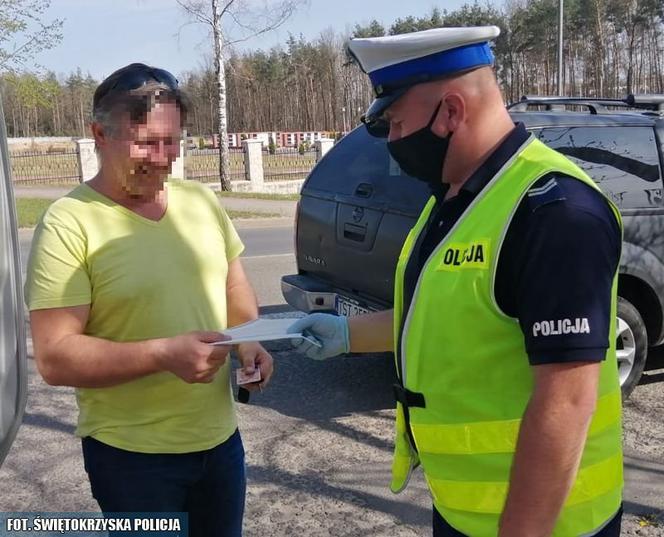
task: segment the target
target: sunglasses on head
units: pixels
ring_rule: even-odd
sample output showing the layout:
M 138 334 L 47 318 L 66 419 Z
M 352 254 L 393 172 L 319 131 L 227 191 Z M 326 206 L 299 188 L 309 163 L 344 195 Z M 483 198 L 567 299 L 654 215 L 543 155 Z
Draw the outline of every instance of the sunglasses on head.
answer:
M 163 69 L 141 65 L 132 69 L 128 69 L 117 77 L 117 79 L 111 84 L 100 94 L 96 96 L 95 105 L 112 92 L 128 92 L 137 89 L 150 82 L 157 82 L 166 86 L 169 90 L 174 91 L 178 90 L 179 86 L 178 80 L 170 73 Z

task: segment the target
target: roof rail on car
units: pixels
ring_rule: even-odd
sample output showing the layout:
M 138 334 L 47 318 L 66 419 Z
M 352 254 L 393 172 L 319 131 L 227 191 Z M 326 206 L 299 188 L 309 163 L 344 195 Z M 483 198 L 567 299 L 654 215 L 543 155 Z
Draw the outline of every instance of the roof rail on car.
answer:
M 649 110 L 653 111 L 664 112 L 664 95 L 660 94 L 630 94 L 625 98 L 625 102 L 630 106 L 635 108 Z
M 565 110 L 567 106 L 573 106 L 586 107 L 591 114 L 605 113 L 609 111 L 607 106 L 622 107 L 627 107 L 626 101 L 619 99 L 601 99 L 582 97 L 539 96 L 523 96 L 520 101 L 509 105 L 507 108 L 513 111 L 527 111 L 530 106 L 544 106 L 546 110 Z
M 520 100 L 507 106 L 507 108 L 513 111 L 527 111 L 529 106 L 544 106 L 546 110 L 564 110 L 568 106 L 586 107 L 591 114 L 605 113 L 612 112 L 607 107 L 622 108 L 631 108 L 651 112 L 664 113 L 664 95 L 656 94 L 631 94 L 623 99 L 595 98 L 585 97 L 539 96 L 522 96 Z

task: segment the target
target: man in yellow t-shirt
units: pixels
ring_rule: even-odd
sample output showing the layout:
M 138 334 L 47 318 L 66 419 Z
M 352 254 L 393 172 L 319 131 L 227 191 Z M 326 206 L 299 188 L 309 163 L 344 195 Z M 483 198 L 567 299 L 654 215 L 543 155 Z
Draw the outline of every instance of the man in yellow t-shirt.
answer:
M 244 246 L 212 191 L 195 184 L 165 180 L 177 155 L 186 108 L 176 80 L 168 71 L 134 63 L 108 76 L 94 94 L 92 130 L 101 164 L 99 174 L 50 206 L 36 230 L 29 263 L 26 289 L 37 367 L 48 384 L 76 387 L 79 412 L 77 434 L 82 437 L 84 459 L 93 494 L 103 512 L 189 512 L 189 536 L 240 536 L 245 492 L 244 453 L 237 426 L 229 379 L 228 346 L 209 345 L 224 338 L 218 332 L 258 317 L 256 298 L 238 258 Z M 260 368 L 262 382 L 248 386 L 254 390 L 264 387 L 272 374 L 272 358 L 259 344 L 242 344 L 236 349 L 246 373 Z

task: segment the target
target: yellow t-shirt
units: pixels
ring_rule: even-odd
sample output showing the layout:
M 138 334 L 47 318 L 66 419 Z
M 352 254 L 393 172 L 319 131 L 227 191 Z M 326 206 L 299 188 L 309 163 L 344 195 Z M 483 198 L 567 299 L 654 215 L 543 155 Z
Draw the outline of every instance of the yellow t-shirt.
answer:
M 226 286 L 228 262 L 239 256 L 244 247 L 227 215 L 212 192 L 204 186 L 179 181 L 167 183 L 168 207 L 162 219 L 157 222 L 144 218 L 117 204 L 84 184 L 51 205 L 35 231 L 26 280 L 26 302 L 30 310 L 90 304 L 91 308 L 85 333 L 91 336 L 122 342 L 173 336 L 194 330 L 222 330 L 227 327 Z M 237 428 L 227 361 L 211 384 L 188 384 L 171 373 L 158 373 L 110 388 L 77 390 L 79 413 L 77 432 L 79 436 L 90 436 L 115 447 L 144 453 L 184 453 L 208 449 L 226 440 Z

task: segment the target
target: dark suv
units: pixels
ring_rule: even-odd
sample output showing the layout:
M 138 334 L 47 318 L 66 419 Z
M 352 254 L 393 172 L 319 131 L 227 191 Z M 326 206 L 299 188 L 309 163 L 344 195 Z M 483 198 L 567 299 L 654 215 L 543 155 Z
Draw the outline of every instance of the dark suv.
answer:
M 619 208 L 623 216 L 625 231 L 619 275 L 618 333 L 618 355 L 620 379 L 624 394 L 629 394 L 639 380 L 647 360 L 648 348 L 664 343 L 664 206 L 662 200 L 662 155 L 664 136 L 664 96 L 631 96 L 623 100 L 597 100 L 562 98 L 527 98 L 509 107 L 514 122 L 523 122 L 528 130 L 548 145 L 564 154 L 584 168 Z M 356 129 L 338 143 L 313 170 L 304 184 L 296 222 L 296 253 L 298 274 L 282 277 L 282 293 L 291 306 L 302 311 L 335 311 L 340 314 L 351 315 L 392 307 L 395 265 L 403 242 L 431 193 L 423 182 L 407 179 L 387 151 L 385 137 L 371 136 L 363 126 Z

